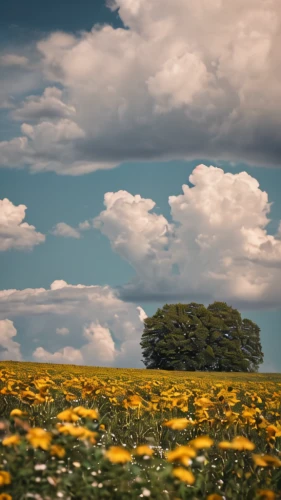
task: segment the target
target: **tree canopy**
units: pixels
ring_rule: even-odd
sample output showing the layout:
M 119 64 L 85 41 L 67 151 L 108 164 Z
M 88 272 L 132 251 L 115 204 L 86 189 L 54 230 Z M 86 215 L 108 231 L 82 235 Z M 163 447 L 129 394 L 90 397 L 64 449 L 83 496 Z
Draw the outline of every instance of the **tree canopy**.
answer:
M 251 372 L 257 371 L 260 363 L 264 360 L 260 339 L 260 329 L 255 323 L 248 319 L 242 319 L 240 312 L 223 302 L 215 302 L 206 308 L 203 304 L 192 303 L 188 304 L 166 304 L 151 317 L 147 317 L 144 321 L 144 329 L 140 345 L 143 353 L 143 362 L 148 369 L 180 370 Z

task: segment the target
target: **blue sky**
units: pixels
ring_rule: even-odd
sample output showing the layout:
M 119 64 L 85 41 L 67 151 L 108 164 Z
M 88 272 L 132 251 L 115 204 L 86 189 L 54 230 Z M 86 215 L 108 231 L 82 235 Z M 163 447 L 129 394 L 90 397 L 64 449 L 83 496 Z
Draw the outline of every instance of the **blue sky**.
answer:
M 220 9 L 211 1 L 207 10 L 197 10 L 192 1 L 186 9 L 178 0 L 172 13 L 166 0 L 160 16 L 155 0 L 147 10 L 147 0 L 139 0 L 137 9 L 127 0 L 119 0 L 109 8 L 100 0 L 95 2 L 83 1 L 76 4 L 48 2 L 48 8 L 32 1 L 7 3 L 1 22 L 0 54 L 0 200 L 0 265 L 1 279 L 0 302 L 0 335 L 3 359 L 15 359 L 142 367 L 139 345 L 144 312 L 149 316 L 165 303 L 195 301 L 207 305 L 215 300 L 224 300 L 259 325 L 265 359 L 260 371 L 280 371 L 280 336 L 281 314 L 280 268 L 281 258 L 280 143 L 276 99 L 281 91 L 274 64 L 274 44 L 279 30 L 265 20 L 275 13 L 270 3 L 264 13 L 262 2 L 234 14 L 229 6 Z M 205 30 L 201 37 L 188 26 L 189 18 L 207 27 L 211 16 L 216 26 L 232 21 L 237 28 L 235 32 Z M 233 49 L 231 66 L 226 48 L 231 42 Z M 263 66 L 252 63 L 255 50 Z M 238 37 L 242 17 L 245 25 Z

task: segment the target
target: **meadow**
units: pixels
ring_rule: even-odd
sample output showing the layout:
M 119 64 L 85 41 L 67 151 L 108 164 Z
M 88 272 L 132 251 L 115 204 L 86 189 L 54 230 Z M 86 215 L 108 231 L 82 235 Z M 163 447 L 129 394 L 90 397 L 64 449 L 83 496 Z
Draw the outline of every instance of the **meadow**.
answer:
M 67 500 L 114 499 L 201 500 L 276 500 L 281 499 L 281 374 L 184 372 L 153 370 L 107 368 L 16 362 L 0 362 L 0 500 L 21 500 L 30 498 L 48 500 L 59 498 Z

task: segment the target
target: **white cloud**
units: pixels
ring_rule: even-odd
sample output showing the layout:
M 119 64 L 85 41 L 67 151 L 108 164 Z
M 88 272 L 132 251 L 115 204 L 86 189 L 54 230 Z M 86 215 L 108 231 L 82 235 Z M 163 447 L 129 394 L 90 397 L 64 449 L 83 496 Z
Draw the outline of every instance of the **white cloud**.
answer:
M 15 54 L 8 54 L 10 53 L 0 56 L 0 66 L 26 66 L 28 63 L 28 59 L 24 56 L 19 55 Z
M 75 108 L 66 104 L 62 101 L 63 92 L 59 89 L 55 87 L 47 87 L 44 91 L 42 96 L 31 96 L 27 97 L 20 108 L 16 109 L 12 115 L 14 119 L 22 121 L 38 120 L 42 121 L 44 119 L 69 118 L 76 114 Z
M 83 357 L 87 364 L 91 361 L 91 364 L 106 364 L 114 362 L 116 355 L 116 351 L 114 342 L 111 335 L 110 330 L 106 327 L 104 327 L 97 323 L 92 322 L 89 326 L 84 327 L 84 331 L 83 336 L 89 341 L 86 345 L 82 347 Z
M 83 364 L 83 358 L 81 352 L 77 349 L 67 346 L 54 353 L 50 353 L 41 347 L 36 348 L 33 353 L 33 357 L 35 361 L 42 362 L 47 362 L 63 364 Z
M 81 231 L 87 230 L 91 228 L 92 227 L 89 221 L 88 220 L 84 220 L 86 221 L 79 223 L 78 228 Z
M 60 335 L 65 335 L 69 334 L 69 329 L 65 327 L 60 327 L 62 328 L 56 328 L 56 333 Z
M 80 237 L 81 236 L 79 231 L 67 224 L 63 222 L 59 223 L 57 223 L 54 227 L 52 231 L 52 234 L 56 236 L 69 237 L 79 239 Z
M 218 0 L 145 0 L 133 2 L 129 0 L 116 0 L 111 7 L 117 9 L 126 29 L 114 29 L 109 26 L 99 26 L 75 35 L 56 32 L 39 41 L 37 47 L 41 60 L 37 66 L 38 80 L 44 79 L 48 86 L 42 96 L 30 95 L 13 114 L 14 118 L 35 121 L 48 120 L 35 126 L 29 135 L 24 128 L 22 137 L 0 144 L 2 155 L 1 163 L 14 168 L 25 163 L 34 171 L 55 171 L 60 174 L 77 175 L 101 169 L 110 169 L 124 161 L 184 158 L 209 158 L 248 162 L 252 164 L 280 166 L 281 122 L 281 98 L 279 52 L 281 37 L 279 0 L 222 1 Z M 8 84 L 2 102 L 11 94 Z M 23 150 L 21 139 L 26 139 Z
M 143 322 L 140 316 L 144 317 L 145 313 L 141 308 L 129 303 L 122 301 L 111 287 L 75 285 L 69 285 L 63 280 L 58 280 L 52 283 L 49 290 L 44 289 L 4 290 L 0 291 L 0 319 L 8 318 L 21 325 L 19 339 L 22 348 L 24 359 L 29 359 L 62 363 L 72 363 L 108 366 L 135 366 L 142 367 L 140 341 L 143 329 Z M 34 351 L 33 344 L 33 338 L 38 339 L 39 347 Z
M 104 201 L 106 208 L 94 221 L 94 225 L 109 238 L 112 248 L 130 263 L 136 271 L 136 276 L 131 283 L 119 288 L 120 296 L 126 300 L 155 300 L 162 301 L 167 299 L 198 300 L 208 303 L 214 300 L 221 300 L 229 302 L 238 307 L 268 307 L 280 305 L 281 295 L 280 291 L 281 269 L 281 241 L 277 237 L 267 234 L 266 228 L 270 206 L 267 193 L 262 191 L 257 180 L 245 172 L 236 174 L 226 173 L 221 169 L 212 166 L 198 165 L 188 179 L 194 186 L 182 185 L 183 194 L 169 197 L 169 202 L 173 223 L 169 223 L 163 216 L 150 212 L 156 205 L 151 199 L 144 199 L 139 195 L 134 196 L 125 191 L 105 194 Z
M 139 317 L 142 322 L 148 317 L 144 310 L 139 306 L 137 308 L 139 311 Z
M 20 344 L 14 341 L 13 338 L 17 335 L 17 331 L 14 326 L 13 322 L 7 319 L 3 320 L 0 320 L 0 361 L 6 360 L 21 361 L 22 359 L 20 348 Z
M 144 199 L 139 195 L 134 196 L 125 191 L 119 191 L 115 193 L 109 192 L 104 195 L 104 203 L 107 209 L 94 219 L 94 227 L 100 228 L 101 232 L 109 238 L 113 249 L 133 265 L 138 274 L 143 274 L 144 279 L 150 281 L 152 272 L 156 276 L 159 270 L 162 274 L 165 267 L 168 273 L 170 262 L 170 257 L 165 248 L 169 241 L 169 235 L 172 231 L 172 227 L 163 215 L 157 215 L 153 213 L 148 213 L 157 205 L 151 199 Z M 148 260 L 149 266 L 145 267 Z M 160 259 L 162 263 L 160 267 Z
M 75 238 L 77 239 L 81 238 L 81 232 L 89 229 L 92 227 L 89 221 L 85 220 L 84 222 L 79 223 L 78 227 L 77 228 L 73 228 L 73 227 L 63 222 L 57 223 L 52 230 L 51 233 L 56 236 L 69 237 Z
M 25 250 L 30 250 L 36 245 L 44 242 L 46 237 L 42 234 L 36 231 L 35 227 L 23 221 L 25 217 L 25 212 L 27 208 L 25 205 L 21 205 L 15 206 L 11 201 L 6 198 L 0 201 L 0 251 L 5 251 L 10 249 Z
M 22 123 L 21 128 L 22 136 L 17 137 L 9 141 L 4 141 L 0 142 L 0 152 L 1 164 L 7 167 L 15 167 L 25 164 L 29 164 L 32 172 L 47 171 L 56 171 L 60 174 L 65 175 L 81 175 L 99 169 L 108 169 L 113 168 L 114 164 L 107 162 L 102 162 L 94 163 L 85 159 L 81 160 L 81 154 L 75 150 L 76 141 L 81 141 L 85 136 L 85 132 L 72 120 L 65 118 L 54 121 L 42 121 L 36 125 L 32 125 L 28 123 Z

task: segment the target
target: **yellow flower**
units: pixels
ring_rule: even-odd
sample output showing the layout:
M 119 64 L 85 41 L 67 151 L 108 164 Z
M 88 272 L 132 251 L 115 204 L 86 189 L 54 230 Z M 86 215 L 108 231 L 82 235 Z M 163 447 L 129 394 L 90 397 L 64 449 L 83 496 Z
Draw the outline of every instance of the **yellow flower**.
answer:
M 71 401 L 75 400 L 77 396 L 71 393 L 66 393 L 65 397 L 66 401 L 70 402 Z
M 99 427 L 100 430 L 105 430 L 105 425 L 104 424 L 100 424 Z
M 9 473 L 9 472 L 4 471 L 0 471 L 0 486 L 7 485 L 11 483 L 11 477 Z
M 57 425 L 59 432 L 68 435 L 70 435 L 79 439 L 83 440 L 84 439 L 88 439 L 89 437 L 91 444 L 96 444 L 95 437 L 99 435 L 95 432 L 91 431 L 84 427 L 80 426 L 72 426 L 74 425 L 68 423 L 64 425 L 60 424 Z
M 208 495 L 208 496 L 206 500 L 221 500 L 224 498 L 221 495 L 217 494 L 212 494 Z
M 210 399 L 205 397 L 200 397 L 202 398 L 198 398 L 195 402 L 195 405 L 203 407 L 209 407 L 214 406 L 214 404 Z
M 9 436 L 3 439 L 2 444 L 5 446 L 10 446 L 17 445 L 19 444 L 21 440 L 19 435 L 15 434 L 10 436 Z
M 1 494 L 0 495 L 0 500 L 12 500 L 12 496 L 8 494 L 4 493 L 3 493 Z
M 66 452 L 64 448 L 62 446 L 58 445 L 52 445 L 50 449 L 50 451 L 51 455 L 59 457 L 59 458 L 63 458 L 65 456 Z
M 11 411 L 10 416 L 15 417 L 21 417 L 27 415 L 27 414 L 19 409 L 15 409 Z
M 196 452 L 192 447 L 188 446 L 179 446 L 179 447 L 167 453 L 167 460 L 170 462 L 179 461 L 185 465 L 189 465 L 189 462 L 190 458 L 194 458 L 196 456 Z
M 142 401 L 140 396 L 136 394 L 135 395 L 131 395 L 127 397 L 129 398 L 123 400 L 123 405 L 127 410 L 128 408 L 135 409 L 140 408 L 142 405 Z
M 280 461 L 277 457 L 268 455 L 258 455 L 254 454 L 253 453 L 252 458 L 256 466 L 266 467 L 268 466 L 277 467 L 281 467 L 281 459 Z
M 162 424 L 165 426 L 169 427 L 174 430 L 182 430 L 186 428 L 190 423 L 190 422 L 188 419 L 184 418 L 178 418 L 173 419 Z
M 224 450 L 228 449 L 232 449 L 232 442 L 226 441 L 221 441 L 218 445 L 219 448 Z
M 189 445 L 197 449 L 207 448 L 211 447 L 214 443 L 214 441 L 208 436 L 199 436 L 193 440 L 189 441 Z
M 255 449 L 255 444 L 246 438 L 242 436 L 237 436 L 231 441 L 233 442 L 223 441 L 218 444 L 219 448 L 224 449 L 232 449 L 240 451 L 247 450 L 251 451 Z
M 134 453 L 137 455 L 141 456 L 145 455 L 152 456 L 154 452 L 148 445 L 144 444 L 137 447 Z
M 269 490 L 258 490 L 257 493 L 262 500 L 275 500 L 276 496 L 276 495 L 273 491 Z
M 57 417 L 60 420 L 70 422 L 76 422 L 80 417 L 74 413 L 73 409 L 66 409 L 58 414 Z
M 177 478 L 186 483 L 191 485 L 195 482 L 195 478 L 192 472 L 180 467 L 173 469 L 172 474 Z
M 38 428 L 34 427 L 36 428 L 30 428 L 30 429 L 26 437 L 34 448 L 38 448 L 39 447 L 45 450 L 48 450 L 52 437 L 50 432 L 45 431 L 44 429 Z
M 267 426 L 266 430 L 269 437 L 280 437 L 281 435 L 281 428 L 280 426 L 276 427 L 275 425 L 271 425 Z
M 251 451 L 255 449 L 255 444 L 246 438 L 242 436 L 237 436 L 233 439 L 232 444 L 232 448 L 236 450 L 242 451 L 243 450 L 247 450 Z
M 111 446 L 104 455 L 113 463 L 125 463 L 131 461 L 132 458 L 130 453 L 125 449 L 121 447 L 117 446 Z
M 87 409 L 81 406 L 80 406 L 73 409 L 73 412 L 81 417 L 85 418 L 89 418 L 93 420 L 98 420 L 99 418 L 99 414 L 97 410 L 95 409 Z

